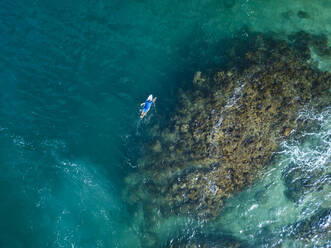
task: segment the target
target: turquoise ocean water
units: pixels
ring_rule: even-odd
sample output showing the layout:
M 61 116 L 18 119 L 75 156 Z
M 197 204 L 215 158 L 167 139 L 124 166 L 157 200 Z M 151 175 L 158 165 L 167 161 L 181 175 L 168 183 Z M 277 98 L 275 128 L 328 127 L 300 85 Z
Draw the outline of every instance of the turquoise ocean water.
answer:
M 100 0 L 96 1 L 82 0 L 53 1 L 45 0 L 0 0 L 0 219 L 0 247 L 18 248 L 23 247 L 145 247 L 143 230 L 138 227 L 144 220 L 128 207 L 122 193 L 125 176 L 136 169 L 141 148 L 145 138 L 143 130 L 152 123 L 158 112 L 170 113 L 175 105 L 178 88 L 189 88 L 195 71 L 229 64 L 224 53 L 231 45 L 227 39 L 247 39 L 248 30 L 268 33 L 286 39 L 287 35 L 303 30 L 312 34 L 331 36 L 331 2 L 327 0 L 310 1 L 302 0 L 281 1 L 225 0 L 186 1 L 170 0 Z M 188 219 L 182 219 L 160 224 L 156 232 L 162 248 L 173 236 L 195 238 L 226 233 L 243 241 L 250 247 L 328 247 L 328 238 L 318 236 L 307 244 L 291 239 L 290 234 L 300 221 L 315 215 L 321 209 L 329 209 L 331 205 L 330 184 L 331 129 L 330 108 L 319 111 L 311 109 L 302 110 L 305 117 L 315 122 L 314 128 L 283 144 L 262 180 L 252 187 L 231 199 L 219 218 L 211 223 L 197 223 Z M 283 192 L 300 189 L 286 189 L 284 182 L 293 168 L 299 168 L 307 179 L 312 171 L 320 172 L 313 181 L 325 185 L 322 191 L 309 186 L 296 203 L 285 197 Z M 139 122 L 139 104 L 151 93 L 155 94 L 159 100 L 147 119 Z M 313 64 L 324 70 L 331 70 L 331 58 L 319 56 L 313 52 Z M 326 215 L 326 226 L 330 225 L 330 215 Z

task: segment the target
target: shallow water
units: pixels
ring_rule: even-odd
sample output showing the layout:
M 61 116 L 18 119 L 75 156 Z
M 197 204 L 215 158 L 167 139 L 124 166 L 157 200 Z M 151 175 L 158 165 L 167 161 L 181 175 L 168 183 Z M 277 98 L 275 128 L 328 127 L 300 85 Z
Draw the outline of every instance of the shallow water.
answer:
M 122 195 L 124 176 L 135 170 L 141 147 L 145 140 L 144 129 L 149 127 L 159 111 L 171 113 L 176 102 L 175 96 L 179 88 L 189 88 L 195 71 L 227 65 L 232 62 L 226 60 L 225 52 L 231 45 L 228 39 L 246 39 L 249 34 L 248 30 L 269 33 L 285 39 L 294 32 L 302 30 L 313 34 L 331 36 L 331 5 L 329 0 L 309 1 L 262 1 L 237 0 L 179 1 L 175 0 L 105 1 L 38 1 L 2 0 L 0 4 L 0 55 L 0 165 L 2 169 L 0 197 L 0 247 L 145 247 L 144 217 L 134 210 L 128 208 Z M 154 233 L 163 245 L 173 237 L 195 238 L 217 233 L 222 238 L 224 233 L 240 239 L 250 244 L 268 248 L 279 242 L 284 248 L 293 246 L 293 238 L 289 237 L 283 242 L 283 228 L 290 228 L 295 222 L 315 214 L 315 209 L 330 208 L 329 184 L 316 193 L 311 186 L 296 203 L 284 197 L 283 171 L 290 170 L 291 160 L 301 161 L 293 165 L 299 167 L 308 163 L 312 170 L 330 171 L 330 119 L 324 116 L 315 128 L 287 143 L 276 157 L 262 181 L 229 201 L 228 206 L 216 222 L 206 224 L 187 219 L 170 219 L 159 224 Z M 159 100 L 147 119 L 140 123 L 138 116 L 138 106 L 150 92 L 157 95 Z M 321 55 L 312 48 L 313 56 L 312 63 L 324 70 L 331 70 L 330 56 Z M 327 245 L 318 237 L 308 245 Z M 325 172 L 317 176 L 317 181 L 325 180 Z M 321 114 L 308 110 L 314 116 Z M 321 113 L 329 113 L 327 108 Z

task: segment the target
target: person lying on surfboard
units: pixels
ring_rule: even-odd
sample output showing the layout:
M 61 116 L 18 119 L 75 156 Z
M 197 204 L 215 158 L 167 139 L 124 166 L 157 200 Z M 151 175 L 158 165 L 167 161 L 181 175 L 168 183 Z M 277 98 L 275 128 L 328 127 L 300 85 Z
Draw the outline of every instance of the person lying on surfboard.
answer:
M 141 111 L 140 119 L 144 118 L 147 113 L 150 109 L 152 105 L 156 101 L 157 97 L 156 96 L 153 100 L 153 96 L 151 93 L 143 104 L 142 102 L 140 106 L 144 108 Z

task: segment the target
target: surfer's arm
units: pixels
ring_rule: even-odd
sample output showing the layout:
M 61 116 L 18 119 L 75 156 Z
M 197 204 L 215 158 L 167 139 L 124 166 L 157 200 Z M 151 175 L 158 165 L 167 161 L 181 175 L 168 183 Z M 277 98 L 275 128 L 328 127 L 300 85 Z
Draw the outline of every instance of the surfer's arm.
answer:
M 139 105 L 142 107 L 145 105 L 145 102 L 144 102 Z
M 157 97 L 156 97 L 153 99 L 153 103 L 155 103 L 157 99 Z

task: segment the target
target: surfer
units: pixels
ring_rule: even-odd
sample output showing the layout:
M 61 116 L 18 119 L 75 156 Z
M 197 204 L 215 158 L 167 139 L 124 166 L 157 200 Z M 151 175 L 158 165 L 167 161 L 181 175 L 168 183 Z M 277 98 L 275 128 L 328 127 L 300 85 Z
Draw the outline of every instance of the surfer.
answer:
M 153 96 L 151 93 L 143 104 L 142 102 L 140 106 L 144 108 L 141 111 L 140 119 L 141 117 L 141 119 L 144 118 L 144 117 L 150 109 L 152 105 L 156 101 L 157 97 L 153 98 Z

